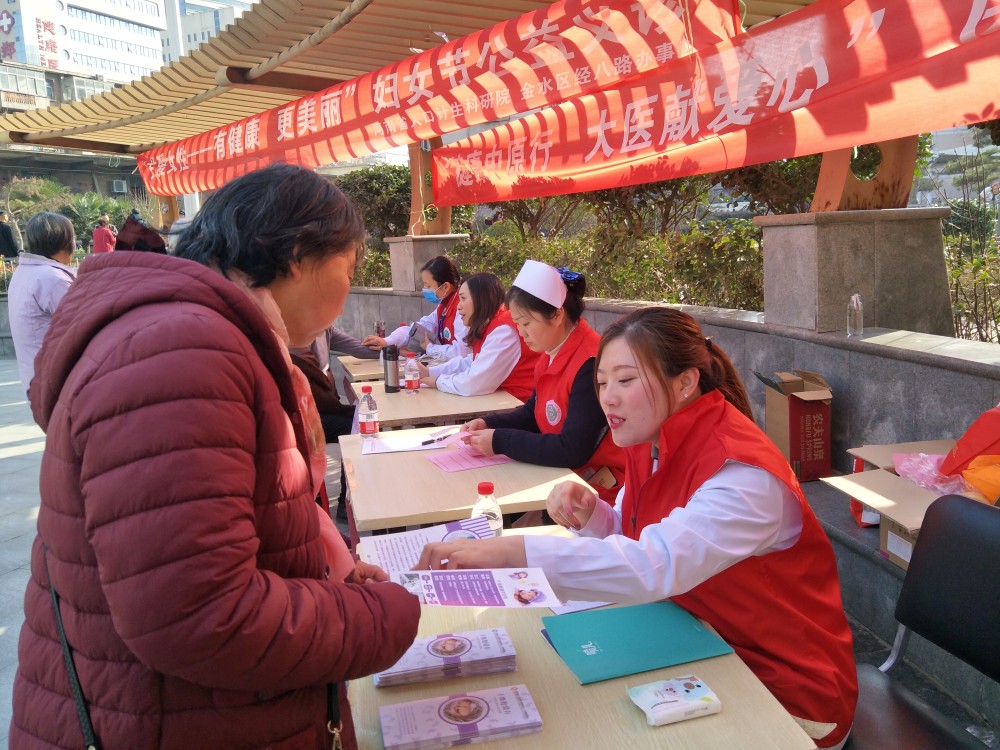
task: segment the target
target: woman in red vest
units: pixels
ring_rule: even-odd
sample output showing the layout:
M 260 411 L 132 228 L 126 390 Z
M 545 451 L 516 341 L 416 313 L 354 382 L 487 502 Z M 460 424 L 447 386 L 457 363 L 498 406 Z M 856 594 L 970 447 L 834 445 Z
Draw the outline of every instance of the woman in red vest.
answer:
M 502 389 L 524 402 L 532 392 L 534 365 L 538 355 L 530 350 L 518 333 L 510 313 L 504 305 L 504 289 L 499 279 L 491 273 L 478 273 L 470 276 L 462 283 L 459 292 L 458 312 L 468 331 L 464 341 L 472 353 L 429 368 L 420 364 L 422 383 L 449 393 L 466 396 L 483 395 Z
M 858 693 L 851 635 L 842 606 L 833 551 L 786 460 L 753 421 L 746 393 L 728 357 L 702 334 L 695 320 L 678 310 L 645 307 L 619 320 L 605 331 L 597 354 L 596 387 L 614 439 L 626 452 L 626 481 L 614 509 L 583 487 L 566 482 L 551 493 L 546 506 L 555 521 L 579 532 L 578 538 L 508 537 L 476 542 L 428 544 L 417 567 L 472 567 L 541 566 L 565 598 L 637 603 L 669 598 L 712 625 L 821 748 L 842 746 L 850 730 Z
M 457 314 L 460 279 L 459 269 L 451 259 L 442 255 L 431 259 L 421 269 L 420 274 L 423 285 L 422 293 L 425 300 L 436 305 L 432 313 L 419 319 L 416 324 L 422 331 L 424 351 L 444 359 L 466 355 L 469 351 L 463 340 L 467 332 L 464 324 Z M 383 338 L 376 335 L 365 336 L 362 343 L 373 350 L 379 350 L 391 343 L 403 349 L 410 343 L 410 328 L 402 325 Z
M 484 455 L 503 454 L 520 461 L 547 466 L 571 467 L 594 488 L 602 498 L 612 503 L 624 481 L 625 456 L 621 449 L 615 445 L 593 386 L 595 356 L 600 338 L 582 317 L 587 282 L 581 274 L 527 259 L 507 294 L 507 306 L 522 338 L 531 350 L 539 353 L 534 372 L 534 390 L 525 405 L 513 411 L 472 420 L 462 427 L 471 434 L 466 441 Z

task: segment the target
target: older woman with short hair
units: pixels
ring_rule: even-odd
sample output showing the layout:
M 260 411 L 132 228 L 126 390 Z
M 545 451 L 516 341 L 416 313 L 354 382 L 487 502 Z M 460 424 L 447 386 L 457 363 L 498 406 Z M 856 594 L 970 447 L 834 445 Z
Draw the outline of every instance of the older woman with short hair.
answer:
M 61 214 L 41 211 L 30 219 L 26 228 L 27 250 L 20 253 L 17 269 L 13 275 L 8 290 L 8 298 L 11 332 L 21 380 L 27 395 L 35 372 L 35 360 L 52 320 L 56 308 L 69 289 L 75 277 L 75 270 L 69 266 L 76 243 L 74 229 L 70 220 Z
M 363 221 L 344 194 L 324 178 L 299 167 L 278 164 L 234 180 L 212 195 L 177 244 L 177 257 L 147 253 L 114 253 L 88 258 L 59 311 L 40 354 L 34 417 L 46 432 L 37 538 L 33 547 L 9 740 L 11 749 L 80 747 L 85 733 L 77 712 L 88 711 L 97 740 L 105 748 L 302 748 L 356 747 L 344 681 L 385 669 L 399 658 L 415 637 L 419 616 L 418 600 L 376 568 L 354 563 L 316 497 L 326 466 L 322 428 L 305 377 L 291 362 L 287 346 L 308 344 L 340 315 L 365 237 Z M 64 650 L 74 658 L 83 696 L 73 699 Z M 58 593 L 66 646 L 61 645 L 51 590 Z

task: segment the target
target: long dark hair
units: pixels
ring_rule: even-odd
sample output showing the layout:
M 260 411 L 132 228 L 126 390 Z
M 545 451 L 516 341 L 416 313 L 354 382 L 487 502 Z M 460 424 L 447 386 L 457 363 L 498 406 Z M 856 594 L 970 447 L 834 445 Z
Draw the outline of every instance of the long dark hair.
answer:
M 344 253 L 357 248 L 359 263 L 363 256 L 365 229 L 363 220 L 350 200 L 331 182 L 307 169 L 287 164 L 275 164 L 233 180 L 212 195 L 179 238 L 173 254 L 219 269 L 224 275 L 232 267 L 248 275 L 253 286 L 262 287 L 289 273 L 291 263 L 309 257 L 319 258 Z
M 619 338 L 623 338 L 642 367 L 662 384 L 669 400 L 673 398 L 667 381 L 692 367 L 699 371 L 699 389 L 702 394 L 718 389 L 731 404 L 753 421 L 753 414 L 744 386 L 729 358 L 719 347 L 704 337 L 697 321 L 688 314 L 675 309 L 662 307 L 648 307 L 636 310 L 614 322 L 603 333 L 596 356 L 598 365 L 607 343 Z M 595 366 L 595 389 L 597 368 Z
M 516 286 L 512 286 L 507 292 L 506 305 L 509 309 L 516 307 L 529 312 L 534 312 L 544 319 L 551 320 L 559 309 L 530 293 Z M 586 280 L 583 274 L 577 274 L 572 281 L 562 280 L 568 291 L 562 307 L 570 321 L 575 325 L 582 316 L 585 307 L 584 300 L 586 293 Z
M 428 272 L 437 284 L 450 283 L 452 286 L 452 290 L 448 297 L 450 297 L 458 291 L 461 281 L 461 277 L 457 266 L 452 259 L 445 255 L 441 255 L 433 258 L 425 263 L 420 270 Z
M 470 347 L 474 341 L 482 338 L 488 325 L 504 303 L 504 289 L 500 280 L 496 275 L 489 273 L 476 273 L 466 278 L 463 283 L 468 286 L 469 293 L 472 298 L 474 310 L 470 320 L 462 320 L 468 328 L 468 332 L 464 340 L 465 344 Z

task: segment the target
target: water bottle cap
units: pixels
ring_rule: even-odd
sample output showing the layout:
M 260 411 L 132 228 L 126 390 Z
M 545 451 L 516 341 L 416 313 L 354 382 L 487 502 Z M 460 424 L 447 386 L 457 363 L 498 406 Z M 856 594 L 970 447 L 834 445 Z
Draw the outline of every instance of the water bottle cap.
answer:
M 373 387 L 365 385 L 367 386 L 362 386 L 362 393 L 370 393 L 372 392 L 372 388 Z
M 494 493 L 494 484 L 491 482 L 485 481 L 478 484 L 478 494 L 483 495 L 489 495 Z
M 406 356 L 407 356 L 408 359 L 413 358 L 416 356 L 415 352 L 407 352 Z

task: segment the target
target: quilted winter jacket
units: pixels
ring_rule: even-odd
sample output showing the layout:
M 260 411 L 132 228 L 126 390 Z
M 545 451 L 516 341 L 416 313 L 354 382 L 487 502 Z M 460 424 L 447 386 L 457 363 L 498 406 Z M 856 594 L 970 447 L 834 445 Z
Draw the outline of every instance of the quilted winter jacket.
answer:
M 88 259 L 58 310 L 38 359 L 33 391 L 33 414 L 47 436 L 41 471 L 41 502 L 20 640 L 10 741 L 12 750 L 83 746 L 56 628 L 43 557 L 43 545 L 95 729 L 105 750 L 269 748 L 279 750 L 331 747 L 325 728 L 327 683 L 363 676 L 392 665 L 414 639 L 419 616 L 418 600 L 394 584 L 351 585 L 328 580 L 309 478 L 306 439 L 278 342 L 248 297 L 217 273 L 187 260 L 144 253 L 114 253 Z M 343 684 L 340 689 L 346 748 L 356 746 Z

